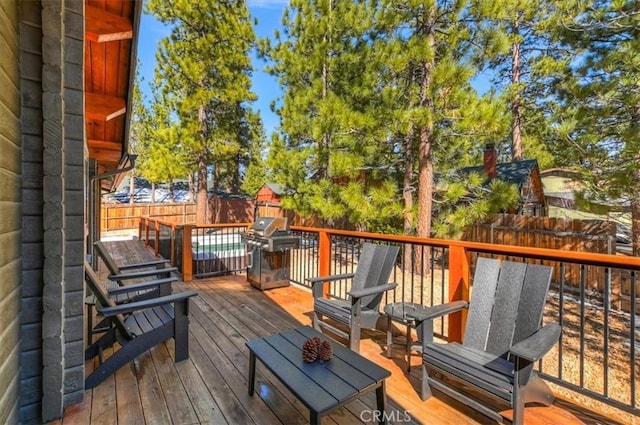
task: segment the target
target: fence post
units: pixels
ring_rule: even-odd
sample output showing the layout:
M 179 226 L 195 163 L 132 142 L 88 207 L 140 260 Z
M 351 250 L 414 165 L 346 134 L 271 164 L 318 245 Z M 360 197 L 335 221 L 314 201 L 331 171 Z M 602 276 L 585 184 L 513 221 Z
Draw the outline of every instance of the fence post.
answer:
M 318 233 L 318 241 L 319 245 L 318 250 L 319 274 L 321 276 L 329 276 L 331 271 L 330 269 L 331 247 L 331 238 L 328 232 L 322 231 Z M 323 285 L 323 296 L 327 297 L 330 291 L 330 283 L 326 281 Z
M 192 281 L 193 277 L 192 246 L 192 231 L 193 225 L 189 224 L 185 224 L 182 228 L 182 281 L 187 282 Z
M 449 302 L 460 300 L 469 301 L 470 295 L 469 291 L 470 283 L 470 271 L 469 260 L 465 248 L 460 246 L 451 246 L 449 250 Z M 448 328 L 448 340 L 451 342 L 462 342 L 464 328 L 466 324 L 467 314 L 467 310 L 466 310 L 449 315 Z

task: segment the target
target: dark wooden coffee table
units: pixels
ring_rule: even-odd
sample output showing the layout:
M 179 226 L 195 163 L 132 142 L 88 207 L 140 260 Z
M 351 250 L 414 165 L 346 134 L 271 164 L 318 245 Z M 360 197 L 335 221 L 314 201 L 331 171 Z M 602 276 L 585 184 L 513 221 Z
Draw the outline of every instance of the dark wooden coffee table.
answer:
M 254 394 L 256 358 L 296 396 L 310 411 L 310 424 L 320 424 L 320 418 L 333 410 L 375 390 L 377 401 L 377 413 L 381 423 L 386 423 L 385 406 L 386 400 L 385 379 L 390 376 L 390 372 L 309 327 L 302 327 L 246 342 L 250 352 L 250 364 L 248 390 L 250 396 Z M 326 362 L 305 363 L 302 358 L 302 347 L 305 341 L 315 336 L 331 341 L 333 348 L 333 357 Z

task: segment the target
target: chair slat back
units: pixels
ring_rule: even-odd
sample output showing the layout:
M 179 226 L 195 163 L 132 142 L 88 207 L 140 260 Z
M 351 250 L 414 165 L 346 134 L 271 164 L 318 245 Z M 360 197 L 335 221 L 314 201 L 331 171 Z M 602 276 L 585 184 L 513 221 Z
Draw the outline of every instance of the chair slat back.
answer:
M 542 322 L 542 318 L 550 285 L 553 272 L 553 268 L 548 266 L 536 265 L 528 265 L 518 309 L 518 314 L 513 339 L 513 344 L 517 343 L 529 336 L 538 329 Z
M 108 294 L 96 273 L 91 266 L 86 262 L 84 263 L 85 273 L 85 280 L 96 299 L 101 306 L 108 307 L 112 307 L 116 305 L 112 298 Z M 120 314 L 113 317 L 113 320 L 115 325 L 125 337 L 129 338 L 133 337 L 127 328 L 124 322 L 124 316 Z
M 399 249 L 397 246 L 383 245 L 369 243 L 365 243 L 362 250 L 352 283 L 352 289 L 361 289 L 373 287 L 388 283 L 392 271 L 396 260 Z M 362 297 L 362 306 L 371 309 L 377 309 L 382 298 L 383 294 Z
M 105 245 L 100 240 L 94 243 L 96 251 L 101 258 L 105 264 L 111 275 L 112 274 L 119 274 L 120 270 L 113 258 L 108 251 Z
M 474 349 L 483 350 L 485 349 L 490 326 L 496 288 L 500 270 L 500 260 L 482 257 L 478 257 L 476 264 L 476 269 L 474 275 L 471 297 L 464 336 L 463 345 Z
M 518 314 L 518 306 L 520 302 L 523 285 L 527 267 L 526 263 L 520 263 L 504 261 L 501 265 L 496 291 L 490 327 L 485 351 L 498 356 L 506 355 L 511 345 Z

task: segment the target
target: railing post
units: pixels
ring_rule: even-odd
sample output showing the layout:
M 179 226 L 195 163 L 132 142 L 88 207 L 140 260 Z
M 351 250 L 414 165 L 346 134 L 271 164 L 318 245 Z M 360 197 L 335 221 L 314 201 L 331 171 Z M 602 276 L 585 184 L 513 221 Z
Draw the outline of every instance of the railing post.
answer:
M 155 244 L 154 249 L 156 257 L 157 256 L 159 255 L 160 235 L 160 223 L 156 220 L 154 220 L 155 236 Z
M 319 276 L 329 276 L 331 271 L 330 269 L 331 247 L 331 238 L 328 232 L 322 231 L 318 233 L 318 244 L 319 242 L 318 250 Z M 323 297 L 327 297 L 330 291 L 330 283 L 326 281 L 323 285 Z
M 469 260 L 465 248 L 460 246 L 451 246 L 449 250 L 449 302 L 461 300 L 469 301 L 470 295 L 469 291 L 470 285 L 470 273 Z M 448 340 L 451 342 L 462 342 L 463 334 L 466 323 L 467 315 L 467 309 L 463 311 L 449 315 L 448 328 Z
M 187 282 L 192 281 L 193 277 L 192 246 L 192 231 L 193 225 L 185 224 L 182 228 L 183 235 L 182 236 L 182 281 Z
M 176 225 L 172 224 L 170 228 L 170 263 L 173 267 L 175 264 L 175 253 Z

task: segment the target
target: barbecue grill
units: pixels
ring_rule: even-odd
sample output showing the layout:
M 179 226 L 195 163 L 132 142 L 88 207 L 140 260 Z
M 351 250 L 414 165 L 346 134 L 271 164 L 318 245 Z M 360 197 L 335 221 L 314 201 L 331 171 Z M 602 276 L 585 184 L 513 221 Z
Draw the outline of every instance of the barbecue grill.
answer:
M 248 258 L 247 273 L 247 280 L 256 288 L 263 290 L 290 285 L 289 269 L 290 265 L 290 250 L 299 247 L 299 240 L 296 236 L 292 236 L 289 229 L 287 217 L 260 217 L 250 226 L 242 237 L 242 241 L 246 244 Z

